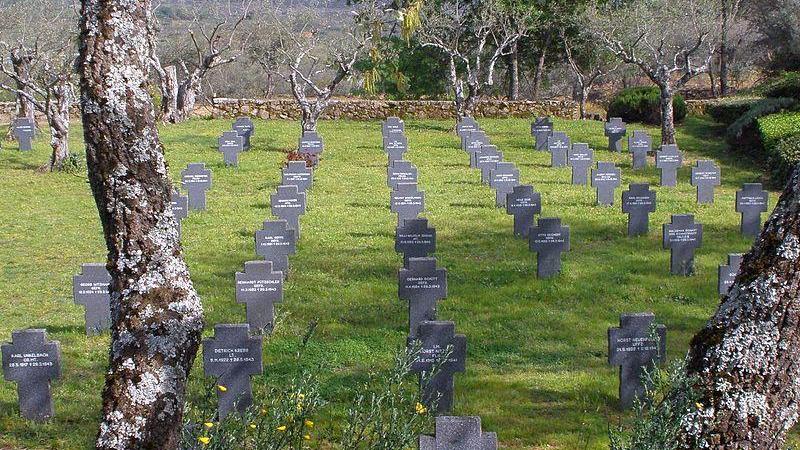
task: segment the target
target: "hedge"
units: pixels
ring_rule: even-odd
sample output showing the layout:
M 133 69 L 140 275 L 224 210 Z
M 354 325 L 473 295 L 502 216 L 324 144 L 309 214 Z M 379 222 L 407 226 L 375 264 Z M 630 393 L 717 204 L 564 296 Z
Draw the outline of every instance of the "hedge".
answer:
M 782 187 L 787 181 L 793 166 L 800 161 L 800 112 L 789 112 L 785 113 L 775 114 L 762 117 L 757 120 L 759 132 L 769 173 L 769 180 L 774 187 Z
M 627 88 L 621 91 L 613 98 L 608 108 L 608 117 L 619 117 L 628 122 L 637 122 L 653 124 L 661 124 L 660 93 L 659 88 L 654 86 L 644 86 L 640 87 Z M 683 97 L 676 93 L 673 98 L 673 110 L 675 122 L 680 122 L 686 117 L 687 111 L 686 105 Z
M 776 98 L 781 97 L 789 97 L 800 100 L 800 72 L 786 72 L 774 79 L 769 81 L 766 85 L 761 88 L 764 96 Z
M 727 142 L 733 147 L 740 146 L 747 146 L 751 147 L 757 144 L 759 139 L 758 135 L 756 122 L 758 118 L 782 111 L 794 105 L 796 101 L 790 98 L 767 98 L 756 102 L 740 117 L 736 120 L 727 128 L 726 137 Z
M 762 99 L 757 97 L 747 98 L 735 97 L 720 100 L 710 104 L 706 108 L 706 113 L 716 121 L 726 125 L 730 125 L 743 115 L 756 103 Z

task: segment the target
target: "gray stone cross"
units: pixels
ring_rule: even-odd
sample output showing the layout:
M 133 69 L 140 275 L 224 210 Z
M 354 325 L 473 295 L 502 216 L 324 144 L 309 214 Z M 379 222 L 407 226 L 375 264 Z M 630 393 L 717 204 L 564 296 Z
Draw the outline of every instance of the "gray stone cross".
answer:
M 634 130 L 632 135 L 628 137 L 628 148 L 632 155 L 632 169 L 644 169 L 647 165 L 647 154 L 652 150 L 652 138 L 644 131 L 638 130 Z
M 217 378 L 217 384 L 224 389 L 218 389 L 218 414 L 220 420 L 224 419 L 229 413 L 235 410 L 241 412 L 245 411 L 252 403 L 252 392 L 250 380 L 250 376 L 261 374 L 263 370 L 262 359 L 262 344 L 263 340 L 261 336 L 250 337 L 249 324 L 216 324 L 214 338 L 203 339 L 203 364 L 205 375 Z
M 438 416 L 435 420 L 435 436 L 421 435 L 419 439 L 419 450 L 497 450 L 497 435 L 492 432 L 483 432 L 480 417 L 476 416 Z
M 206 191 L 212 186 L 212 174 L 211 170 L 206 168 L 204 163 L 190 163 L 181 173 L 182 185 L 182 189 L 188 193 L 188 205 L 191 210 L 206 210 Z
M 514 187 L 512 192 L 508 194 L 506 202 L 506 213 L 514 216 L 514 234 L 517 236 L 527 237 L 530 229 L 533 225 L 535 215 L 541 213 L 541 194 L 533 190 L 533 186 L 529 185 L 519 185 Z
M 288 255 L 295 253 L 297 239 L 295 230 L 289 228 L 286 220 L 279 220 L 275 221 L 264 221 L 262 229 L 255 232 L 255 243 L 256 253 L 267 261 L 271 262 L 273 270 L 283 273 L 285 279 L 288 275 Z
M 457 122 L 456 129 L 457 134 L 461 137 L 464 133 L 481 130 L 478 124 L 472 117 L 464 117 L 462 120 Z
M 598 205 L 607 206 L 613 206 L 615 197 L 615 189 L 621 185 L 621 170 L 615 166 L 614 162 L 598 162 L 596 168 L 591 170 L 591 185 L 596 189 L 596 200 Z
M 311 186 L 313 182 L 313 169 L 308 167 L 305 161 L 289 161 L 286 167 L 282 169 L 282 185 L 293 185 L 297 186 L 299 192 L 305 193 Z
M 259 333 L 265 330 L 269 331 L 274 328 L 274 304 L 283 301 L 283 285 L 284 275 L 280 271 L 274 272 L 271 261 L 247 261 L 245 265 L 245 271 L 235 273 L 236 302 L 246 304 L 246 311 L 247 321 L 250 327 L 254 332 Z
M 548 117 L 537 117 L 531 125 L 531 134 L 535 140 L 535 149 L 541 151 L 547 150 L 548 145 L 548 139 L 553 132 L 553 125 L 552 120 Z
M 506 204 L 506 196 L 513 191 L 513 188 L 519 185 L 520 176 L 519 171 L 513 163 L 507 162 L 498 162 L 494 169 L 490 170 L 489 179 L 490 186 L 495 189 L 497 207 L 504 207 Z
M 760 233 L 761 227 L 761 213 L 768 211 L 768 193 L 762 187 L 762 183 L 745 183 L 742 189 L 736 192 L 736 211 L 741 214 L 741 221 L 740 230 L 742 234 L 755 237 Z
M 233 124 L 232 129 L 237 132 L 237 134 L 243 138 L 243 146 L 245 150 L 249 150 L 251 147 L 251 138 L 254 133 L 254 125 L 252 121 L 249 117 L 239 117 Z
M 419 326 L 419 331 L 414 341 L 418 342 L 419 352 L 411 367 L 411 372 L 419 374 L 422 403 L 431 408 L 435 402 L 436 412 L 440 414 L 451 410 L 453 405 L 454 377 L 455 372 L 465 372 L 466 348 L 467 344 L 465 335 L 455 334 L 455 324 L 451 321 L 424 321 Z M 433 375 L 434 367 L 439 369 Z
M 627 236 L 630 237 L 642 235 L 646 235 L 649 230 L 649 214 L 656 211 L 656 192 L 650 190 L 648 183 L 630 183 L 629 190 L 622 193 L 622 212 L 628 214 L 628 219 Z
M 572 167 L 572 185 L 587 185 L 588 183 L 587 173 L 593 162 L 593 152 L 587 143 L 574 143 L 568 151 L 567 158 L 569 167 Z
M 666 145 L 662 145 L 661 150 L 656 153 L 656 167 L 661 170 L 660 181 L 660 185 L 663 186 L 673 187 L 677 185 L 677 170 L 682 166 L 682 155 L 677 146 L 673 144 Z
M 720 265 L 718 268 L 718 293 L 721 295 L 727 295 L 735 280 L 735 278 L 739 271 L 743 257 L 743 254 L 729 254 L 728 257 L 727 265 Z
M 663 247 L 671 250 L 670 265 L 672 274 L 688 276 L 694 273 L 694 252 L 702 244 L 703 229 L 702 224 L 696 224 L 694 221 L 694 215 L 672 215 L 671 224 L 664 224 L 662 233 Z
M 480 150 L 485 145 L 489 145 L 490 143 L 488 137 L 484 131 L 472 131 L 474 132 L 465 133 L 462 138 L 462 147 L 466 153 L 467 152 L 470 157 L 470 164 L 471 168 L 476 168 L 475 166 L 474 153 Z
M 491 170 L 495 169 L 497 163 L 504 161 L 502 152 L 498 151 L 496 146 L 492 145 L 485 145 L 479 150 L 475 152 L 476 167 L 481 171 L 481 182 L 488 185 L 490 182 L 490 176 Z
M 424 210 L 424 191 L 418 191 L 416 183 L 398 183 L 397 188 L 391 192 L 390 205 L 390 210 L 398 215 L 398 225 L 402 224 L 404 220 L 417 218 L 420 213 Z
M 428 223 L 427 219 L 421 218 L 405 220 L 403 224 L 399 225 L 396 229 L 395 246 L 395 251 L 403 254 L 404 260 L 404 268 L 409 269 L 409 259 L 413 258 L 426 257 L 435 252 L 436 246 L 436 229 L 428 227 Z
M 21 414 L 24 418 L 35 421 L 45 421 L 53 417 L 54 411 L 50 386 L 51 381 L 60 377 L 61 373 L 61 358 L 59 341 L 47 341 L 46 330 L 42 329 L 26 329 L 12 332 L 12 342 L 3 344 L 1 348 L 2 358 L 2 367 L 5 381 L 17 382 L 18 401 Z
M 391 165 L 391 162 L 403 159 L 405 153 L 408 149 L 408 140 L 405 135 L 398 133 L 391 133 L 391 134 L 384 136 L 384 150 L 388 156 L 388 161 Z
M 404 133 L 405 129 L 404 125 L 404 121 L 398 117 L 390 116 L 382 123 L 382 135 L 386 135 L 392 133 Z
M 608 138 L 608 145 L 609 151 L 616 152 L 622 152 L 622 139 L 626 134 L 626 126 L 621 118 L 610 118 L 609 122 L 605 123 L 604 128 L 604 133 Z
M 558 274 L 561 269 L 561 254 L 570 250 L 570 231 L 568 226 L 561 226 L 561 218 L 543 218 L 539 217 L 537 224 L 529 229 L 529 249 L 537 254 L 537 276 L 540 278 L 548 278 Z
M 87 335 L 98 334 L 110 328 L 111 317 L 110 304 L 110 289 L 111 277 L 104 263 L 87 263 L 81 265 L 81 273 L 73 276 L 73 295 L 74 303 L 85 306 L 85 331 Z
M 554 132 L 548 137 L 547 144 L 547 148 L 551 155 L 551 167 L 565 167 L 567 164 L 567 152 L 571 145 L 571 139 L 563 132 Z
M 720 168 L 711 160 L 698 160 L 691 171 L 691 185 L 697 187 L 697 202 L 703 204 L 714 203 L 714 188 L 721 184 Z
M 409 306 L 409 335 L 412 339 L 417 336 L 419 324 L 423 321 L 430 320 L 436 320 L 437 302 L 447 297 L 447 269 L 436 269 L 436 258 L 430 257 L 424 258 L 408 258 L 408 268 L 401 268 L 398 273 L 398 298 L 407 301 Z
M 315 132 L 309 131 L 305 131 L 300 138 L 298 144 L 298 153 L 308 156 L 315 166 L 319 160 L 319 155 L 324 151 L 324 144 L 320 136 Z
M 173 215 L 175 219 L 176 227 L 179 238 L 181 235 L 182 230 L 181 225 L 182 220 L 188 216 L 189 207 L 188 206 L 188 197 L 181 194 L 177 188 L 173 187 L 171 195 L 171 207 Z
M 654 325 L 655 317 L 652 313 L 621 314 L 619 328 L 608 328 L 608 353 L 609 365 L 620 366 L 620 382 L 619 386 L 620 408 L 625 409 L 631 407 L 635 399 L 644 395 L 645 387 L 642 378 L 645 369 L 651 369 L 654 364 L 664 363 L 666 356 L 666 327 L 662 325 Z
M 218 149 L 223 155 L 224 163 L 229 166 L 238 166 L 238 156 L 244 149 L 244 138 L 234 130 L 223 132 L 222 136 L 218 140 Z
M 20 151 L 32 151 L 32 141 L 36 130 L 35 125 L 32 119 L 25 117 L 15 118 L 13 125 L 13 134 L 18 143 Z
M 393 190 L 396 190 L 399 183 L 417 183 L 418 177 L 418 172 L 416 167 L 408 161 L 402 160 L 397 160 L 390 163 L 387 168 L 387 186 Z
M 270 196 L 271 211 L 274 216 L 287 222 L 288 226 L 296 232 L 296 237 L 300 239 L 300 228 L 299 217 L 305 213 L 306 209 L 306 194 L 298 190 L 297 186 L 291 185 L 283 185 L 277 187 L 277 191 Z

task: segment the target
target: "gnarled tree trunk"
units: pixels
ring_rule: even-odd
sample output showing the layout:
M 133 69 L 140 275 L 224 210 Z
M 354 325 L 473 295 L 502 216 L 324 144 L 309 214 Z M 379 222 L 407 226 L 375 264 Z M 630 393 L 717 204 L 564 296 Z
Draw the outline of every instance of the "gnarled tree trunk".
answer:
M 519 99 L 520 84 L 519 81 L 519 63 L 518 42 L 512 43 L 512 45 L 509 57 L 509 92 L 508 94 L 509 100 L 515 101 Z
M 57 84 L 51 88 L 50 98 L 47 105 L 47 117 L 51 135 L 51 141 L 52 153 L 49 167 L 51 171 L 63 169 L 65 161 L 70 157 L 68 142 L 70 121 L 69 110 L 72 99 L 70 86 L 66 82 Z
M 673 100 L 674 94 L 672 87 L 665 83 L 663 83 L 659 86 L 660 90 L 661 123 L 662 139 L 662 144 L 676 144 L 675 136 L 676 132 L 674 122 Z
M 681 440 L 684 447 L 734 450 L 783 449 L 787 431 L 798 421 L 800 393 L 800 257 L 800 168 L 796 167 L 773 212 L 752 249 L 744 258 L 734 283 L 713 317 L 691 342 L 687 371 L 699 380 L 697 387 L 702 399 L 702 408 L 688 412 L 684 418 Z
M 112 276 L 112 325 L 109 364 L 103 396 L 103 411 L 96 443 L 97 449 L 175 449 L 179 442 L 187 378 L 200 341 L 202 326 L 202 307 L 189 277 L 170 204 L 171 184 L 156 127 L 152 100 L 148 92 L 148 67 L 152 41 L 146 30 L 152 19 L 150 0 L 82 0 L 80 52 L 78 67 L 81 80 L 82 110 L 89 179 L 103 227 L 108 253 L 108 268 Z
M 178 95 L 178 79 L 176 66 L 172 65 L 163 68 L 160 72 L 161 96 L 161 121 L 168 123 L 174 123 L 178 122 L 178 109 L 177 105 Z
M 30 79 L 30 66 L 33 56 L 30 50 L 21 45 L 12 49 L 10 53 L 10 59 L 14 72 L 17 77 L 16 85 L 18 91 L 32 94 L 31 89 L 26 84 Z M 35 119 L 35 107 L 32 101 L 26 96 L 22 94 L 17 94 L 16 99 L 17 117 Z

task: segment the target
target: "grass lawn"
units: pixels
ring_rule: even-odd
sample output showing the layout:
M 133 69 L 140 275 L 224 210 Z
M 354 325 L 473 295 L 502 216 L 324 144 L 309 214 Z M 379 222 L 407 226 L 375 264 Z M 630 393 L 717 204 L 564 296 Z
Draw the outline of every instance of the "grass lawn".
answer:
M 625 312 L 653 311 L 668 328 L 668 357 L 682 358 L 691 337 L 715 309 L 717 269 L 729 253 L 747 251 L 752 242 L 738 234 L 739 215 L 734 211 L 735 191 L 745 182 L 759 181 L 760 172 L 747 161 L 726 155 L 720 127 L 703 119 L 689 117 L 677 136 L 685 158 L 677 188 L 658 188 L 658 171 L 653 167 L 633 173 L 629 154 L 609 154 L 601 122 L 554 121 L 575 142 L 590 142 L 597 160 L 614 161 L 623 168 L 623 184 L 648 181 L 658 193 L 658 211 L 651 215 L 650 235 L 633 239 L 625 237 L 626 219 L 618 203 L 613 208 L 595 207 L 593 189 L 570 185 L 570 170 L 549 168 L 549 153 L 533 151 L 527 119 L 480 120 L 492 141 L 520 170 L 522 180 L 542 193 L 544 216 L 560 216 L 572 229 L 572 250 L 564 256 L 563 275 L 549 280 L 536 279 L 534 258 L 525 241 L 512 236 L 512 217 L 494 206 L 494 191 L 480 183 L 480 172 L 470 168 L 448 121 L 407 121 L 410 150 L 406 157 L 418 167 L 420 187 L 426 194 L 426 216 L 438 232 L 438 264 L 448 270 L 450 296 L 440 303 L 439 318 L 453 321 L 468 340 L 467 373 L 456 375 L 455 415 L 481 415 L 484 429 L 497 432 L 503 449 L 591 449 L 607 447 L 608 421 L 616 421 L 617 369 L 606 365 L 606 330 Z M 388 367 L 407 333 L 407 307 L 397 297 L 397 271 L 403 261 L 394 251 L 395 216 L 388 210 L 389 196 L 379 122 L 323 121 L 320 128 L 326 147 L 302 221 L 302 234 L 278 312 L 285 318 L 264 349 L 265 377 L 257 383 L 275 383 L 295 370 L 294 352 L 309 321 L 317 318 L 319 326 L 302 363 L 322 366 L 323 395 L 332 401 L 318 421 L 317 430 L 335 428 L 357 386 L 372 370 Z M 79 272 L 81 263 L 104 261 L 105 249 L 97 213 L 85 174 L 40 174 L 34 170 L 48 159 L 47 137 L 40 137 L 31 153 L 23 154 L 4 141 L 0 161 L 0 342 L 9 341 L 12 330 L 29 327 L 47 328 L 50 338 L 62 342 L 63 377 L 52 386 L 57 417 L 49 424 L 32 424 L 18 418 L 16 384 L 0 381 L 0 448 L 88 448 L 96 432 L 109 336 L 85 337 L 82 307 L 72 304 L 71 276 Z M 233 121 L 199 120 L 161 129 L 173 180 L 189 162 L 204 162 L 214 170 L 207 211 L 192 214 L 183 223 L 183 239 L 192 278 L 206 308 L 206 335 L 213 333 L 213 324 L 244 322 L 244 306 L 234 302 L 234 273 L 255 257 L 253 234 L 269 216 L 269 196 L 278 184 L 285 151 L 296 144 L 300 125 L 289 121 L 257 121 L 252 151 L 241 154 L 239 168 L 226 168 L 215 148 L 217 138 Z M 669 252 L 661 249 L 661 226 L 674 213 L 692 213 L 704 227 L 704 242 L 697 255 L 697 275 L 686 278 L 669 275 Z M 689 182 L 690 164 L 709 157 L 719 161 L 724 179 L 713 205 L 699 206 Z M 82 152 L 78 126 L 73 133 L 73 151 Z M 203 373 L 199 357 L 193 374 Z M 658 142 L 658 129 L 647 128 Z M 771 193 L 770 208 L 778 197 Z

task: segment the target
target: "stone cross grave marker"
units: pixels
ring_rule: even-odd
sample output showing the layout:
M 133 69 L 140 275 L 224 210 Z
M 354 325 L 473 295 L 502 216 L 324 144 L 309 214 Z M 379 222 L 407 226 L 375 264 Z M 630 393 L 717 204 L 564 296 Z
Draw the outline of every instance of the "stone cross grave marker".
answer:
M 568 164 L 572 169 L 572 185 L 588 185 L 588 180 L 587 173 L 593 162 L 593 152 L 586 143 L 575 143 L 568 149 L 567 156 Z
M 553 125 L 552 120 L 548 117 L 538 117 L 531 123 L 531 134 L 535 140 L 535 149 L 541 151 L 547 150 L 548 144 L 548 139 L 553 132 Z
M 470 154 L 470 168 L 480 168 L 478 164 L 479 160 L 477 156 L 482 155 L 484 160 L 488 159 L 491 162 L 497 162 L 502 159 L 497 159 L 497 155 L 502 154 L 498 151 L 496 146 L 489 144 L 483 144 L 476 150 Z
M 20 151 L 32 151 L 32 141 L 36 130 L 35 125 L 32 119 L 25 117 L 16 118 L 13 123 L 13 134 L 18 143 Z
M 212 186 L 212 174 L 211 170 L 206 168 L 204 163 L 190 163 L 181 173 L 182 185 L 182 189 L 188 193 L 188 205 L 191 210 L 206 210 L 206 191 Z
M 436 267 L 436 258 L 430 257 L 423 258 L 409 258 L 407 268 L 401 268 L 398 273 L 398 295 L 399 299 L 407 301 L 409 306 L 409 338 L 415 338 L 418 333 L 419 324 L 424 321 L 431 321 L 436 320 L 437 302 L 447 297 L 447 269 Z
M 281 185 L 293 185 L 297 186 L 299 192 L 305 193 L 311 186 L 313 182 L 313 169 L 308 167 L 307 166 L 305 161 L 289 161 L 286 167 L 282 169 L 282 178 Z
M 104 263 L 87 263 L 81 265 L 81 273 L 73 276 L 73 295 L 74 303 L 85 306 L 85 331 L 87 335 L 98 334 L 110 328 L 111 317 L 110 304 L 110 289 L 111 277 Z
M 384 149 L 388 156 L 389 163 L 403 159 L 404 155 L 408 148 L 408 141 L 405 135 L 398 133 L 393 133 L 388 135 L 384 136 Z
M 175 219 L 177 232 L 180 238 L 182 232 L 181 224 L 182 220 L 188 216 L 189 207 L 188 204 L 188 196 L 182 195 L 178 189 L 173 187 L 171 198 L 171 207 L 173 215 Z
M 422 402 L 430 408 L 436 401 L 436 412 L 441 414 L 451 410 L 453 405 L 454 377 L 455 372 L 465 372 L 466 348 L 466 336 L 459 334 L 455 334 L 455 324 L 451 321 L 424 321 L 419 326 L 419 331 L 415 339 L 420 345 L 418 354 L 411 366 L 411 372 L 419 373 Z M 431 377 L 430 373 L 438 366 L 438 371 Z
M 61 373 L 61 357 L 59 341 L 48 341 L 45 329 L 25 329 L 12 332 L 12 342 L 1 346 L 3 374 L 6 381 L 16 382 L 21 415 L 27 419 L 40 422 L 50 419 L 54 414 L 50 385 L 51 381 L 60 377 Z
M 402 224 L 404 220 L 417 218 L 420 213 L 424 210 L 424 191 L 417 190 L 417 183 L 398 183 L 396 189 L 391 192 L 390 205 L 390 211 L 398 214 L 398 225 Z
M 502 152 L 498 151 L 496 146 L 492 145 L 485 145 L 479 151 L 475 152 L 476 167 L 481 171 L 481 182 L 488 185 L 490 182 L 490 176 L 491 170 L 495 169 L 497 164 L 503 161 L 503 156 Z
M 720 168 L 710 160 L 699 160 L 691 171 L 691 185 L 697 187 L 697 202 L 703 204 L 714 203 L 714 187 L 721 184 Z
M 571 139 L 563 132 L 553 132 L 548 139 L 547 144 L 547 148 L 551 155 L 551 167 L 565 167 L 567 164 L 567 152 L 571 145 Z
M 244 138 L 235 131 L 224 131 L 222 135 L 218 140 L 218 149 L 223 155 L 224 163 L 229 166 L 238 166 L 238 156 L 244 149 Z
M 435 252 L 436 246 L 436 232 L 435 228 L 428 227 L 428 223 L 427 219 L 422 218 L 406 220 L 396 228 L 395 247 L 395 251 L 403 254 L 404 260 L 404 268 L 409 269 L 409 258 L 415 258 L 426 257 Z
M 745 183 L 742 189 L 736 192 L 736 212 L 741 213 L 741 222 L 740 229 L 742 234 L 755 237 L 760 233 L 761 227 L 761 213 L 768 211 L 768 193 L 764 190 L 761 183 Z
M 418 180 L 418 170 L 413 164 L 408 161 L 402 160 L 397 160 L 390 163 L 387 168 L 387 184 L 392 190 L 396 190 L 399 183 L 412 183 L 416 184 Z
M 497 433 L 482 431 L 481 420 L 479 416 L 437 416 L 435 420 L 435 436 L 421 435 L 419 439 L 419 450 L 497 450 Z
M 539 217 L 537 224 L 529 229 L 529 246 L 530 250 L 537 253 L 537 276 L 540 278 L 548 278 L 558 274 L 561 269 L 561 254 L 570 250 L 570 231 L 568 226 L 561 226 L 561 218 L 543 218 Z
M 229 413 L 235 410 L 242 412 L 253 403 L 250 376 L 261 374 L 263 370 L 262 359 L 262 336 L 250 336 L 248 324 L 216 324 L 214 338 L 203 339 L 203 363 L 205 375 L 217 378 L 218 387 L 223 385 L 224 389 L 218 389 L 218 411 L 220 420 L 224 419 Z
M 315 132 L 309 131 L 305 131 L 300 138 L 298 144 L 298 153 L 309 156 L 315 167 L 318 162 L 319 156 L 324 151 L 324 145 L 320 136 Z
M 604 128 L 604 132 L 608 139 L 608 145 L 609 151 L 616 152 L 622 152 L 622 139 L 626 134 L 626 125 L 621 118 L 610 118 L 609 122 L 605 123 Z
M 498 162 L 494 169 L 490 170 L 489 181 L 490 186 L 495 190 L 497 207 L 505 207 L 507 195 L 512 192 L 514 187 L 518 185 L 520 176 L 519 171 L 513 163 L 509 162 Z
M 721 295 L 727 295 L 735 280 L 735 278 L 739 271 L 743 257 L 743 254 L 729 254 L 728 257 L 727 265 L 720 265 L 718 268 L 718 293 Z
M 232 129 L 237 132 L 237 134 L 243 138 L 243 148 L 248 151 L 251 147 L 251 138 L 254 133 L 254 124 L 249 117 L 239 117 L 233 124 Z
M 598 205 L 607 206 L 613 206 L 615 197 L 615 189 L 621 185 L 621 170 L 615 166 L 614 162 L 598 162 L 596 168 L 591 170 L 591 185 L 596 189 L 596 200 Z
M 279 271 L 273 271 L 272 261 L 247 261 L 244 272 L 236 272 L 235 277 L 236 302 L 246 304 L 246 317 L 251 330 L 258 333 L 266 329 L 271 330 L 274 326 L 274 303 L 283 302 L 283 285 L 284 275 Z
M 627 236 L 632 237 L 642 235 L 646 235 L 649 231 L 649 214 L 656 211 L 656 192 L 650 190 L 648 183 L 630 183 L 629 190 L 622 192 L 622 212 L 628 214 L 628 219 Z
M 642 381 L 642 375 L 654 365 L 664 363 L 666 356 L 666 327 L 662 325 L 654 325 L 655 317 L 652 313 L 621 314 L 619 328 L 608 328 L 608 351 L 609 365 L 620 366 L 620 382 L 619 386 L 620 408 L 626 409 L 632 406 L 636 398 L 644 394 L 645 386 Z
M 677 170 L 682 164 L 682 155 L 677 146 L 673 144 L 662 145 L 661 150 L 656 153 L 656 167 L 661 170 L 660 179 L 660 185 L 663 186 L 673 187 L 677 185 Z
M 458 135 L 461 136 L 465 133 L 480 130 L 478 123 L 471 117 L 464 117 L 461 121 L 457 122 L 456 130 Z
M 298 191 L 297 186 L 291 185 L 283 185 L 277 187 L 277 191 L 270 196 L 270 201 L 272 214 L 276 217 L 287 222 L 288 226 L 296 232 L 296 237 L 300 239 L 300 228 L 299 217 L 305 213 L 306 209 L 306 194 Z
M 404 133 L 405 130 L 404 125 L 404 121 L 398 117 L 390 116 L 382 123 L 382 135 L 386 135 L 392 133 Z
M 465 133 L 462 139 L 462 148 L 470 155 L 470 164 L 471 168 L 475 168 L 474 154 L 484 146 L 490 144 L 488 137 L 484 131 L 474 131 L 473 132 Z
M 288 223 L 284 220 L 278 220 L 274 221 L 264 221 L 262 229 L 255 232 L 255 243 L 256 253 L 267 261 L 272 262 L 272 270 L 283 273 L 285 279 L 288 275 L 288 255 L 295 253 L 297 239 L 295 230 L 289 228 Z
M 530 229 L 533 225 L 535 215 L 541 213 L 541 194 L 533 190 L 533 186 L 529 185 L 518 185 L 514 187 L 512 192 L 508 194 L 506 204 L 506 213 L 514 216 L 514 234 L 517 236 L 527 237 Z
M 632 169 L 644 169 L 647 165 L 647 154 L 652 150 L 652 139 L 646 132 L 639 130 L 634 130 L 632 135 L 628 137 L 628 148 L 632 155 Z
M 671 250 L 670 265 L 672 274 L 688 276 L 694 272 L 694 254 L 696 249 L 700 247 L 702 240 L 703 231 L 702 224 L 698 224 L 694 222 L 694 215 L 672 215 L 671 224 L 663 224 L 663 248 Z

